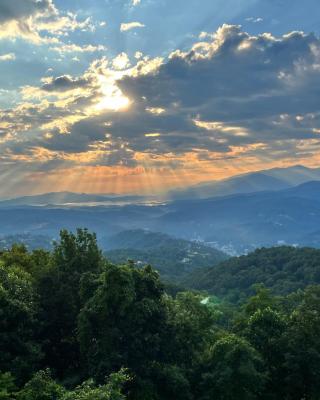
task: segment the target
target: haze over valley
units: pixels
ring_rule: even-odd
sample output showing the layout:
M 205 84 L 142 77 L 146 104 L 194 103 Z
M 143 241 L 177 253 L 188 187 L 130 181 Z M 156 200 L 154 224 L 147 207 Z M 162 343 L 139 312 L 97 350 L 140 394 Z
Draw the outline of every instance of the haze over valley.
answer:
M 97 233 L 101 243 L 106 243 L 108 238 L 122 231 L 141 229 L 153 232 L 161 232 L 178 238 L 196 241 L 220 250 L 231 255 L 243 254 L 262 246 L 286 245 L 319 247 L 320 229 L 320 170 L 296 166 L 288 168 L 263 171 L 239 176 L 218 182 L 214 182 L 177 192 L 168 192 L 161 200 L 151 196 L 125 196 L 80 194 L 67 192 L 46 194 L 1 201 L 0 206 L 1 221 L 0 232 L 2 236 L 24 233 L 30 236 L 42 235 L 47 236 L 49 240 L 57 237 L 62 226 L 67 229 L 74 230 L 81 225 Z

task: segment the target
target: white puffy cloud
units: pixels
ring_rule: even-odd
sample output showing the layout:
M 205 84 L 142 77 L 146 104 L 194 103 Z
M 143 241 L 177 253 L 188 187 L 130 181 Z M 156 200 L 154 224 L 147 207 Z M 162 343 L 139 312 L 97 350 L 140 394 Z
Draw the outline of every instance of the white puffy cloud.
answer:
M 141 28 L 145 27 L 145 25 L 139 22 L 130 22 L 126 23 L 121 23 L 120 27 L 120 31 L 123 32 L 124 32 L 135 29 L 140 28 Z
M 128 68 L 130 65 L 130 60 L 127 54 L 123 52 L 121 53 L 113 59 L 112 64 L 115 70 L 122 70 Z
M 8 53 L 6 54 L 0 55 L 0 61 L 11 61 L 16 59 L 16 57 L 14 53 Z

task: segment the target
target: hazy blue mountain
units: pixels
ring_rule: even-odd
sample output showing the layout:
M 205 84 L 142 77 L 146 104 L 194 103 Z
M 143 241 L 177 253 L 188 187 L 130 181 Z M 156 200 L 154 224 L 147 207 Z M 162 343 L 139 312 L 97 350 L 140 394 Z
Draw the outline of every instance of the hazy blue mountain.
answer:
M 44 205 L 59 205 L 77 203 L 85 204 L 86 203 L 114 203 L 118 202 L 135 203 L 144 199 L 143 197 L 137 196 L 124 196 L 92 194 L 81 193 L 65 192 L 52 192 L 43 194 L 31 196 L 26 196 L 10 199 L 0 201 L 0 207 L 7 207 L 25 205 L 35 206 Z
M 162 205 L 147 206 L 143 205 L 76 207 L 59 206 L 35 207 L 28 206 L 0 207 L 0 235 L 10 235 L 20 233 L 29 233 L 35 235 L 46 235 L 54 238 L 62 227 L 73 231 L 78 227 L 85 227 L 96 232 L 100 238 L 112 236 L 122 231 L 140 229 L 164 233 L 189 240 L 199 239 L 208 244 L 232 255 L 247 252 L 258 247 L 285 244 L 309 245 L 320 247 L 319 237 L 320 215 L 320 181 L 311 181 L 292 188 L 275 191 L 267 191 L 201 199 L 178 200 Z M 147 243 L 146 238 L 137 238 L 132 247 L 139 250 L 138 241 Z M 117 239 L 125 242 L 125 237 L 121 237 Z M 156 240 L 161 241 L 158 236 Z
M 179 190 L 171 191 L 167 194 L 167 199 L 173 201 L 183 199 L 202 199 L 214 197 L 266 191 L 277 191 L 289 188 L 310 181 L 320 181 L 320 169 L 312 169 L 300 165 L 286 168 L 278 168 L 239 175 L 228 179 L 200 184 Z M 57 205 L 85 205 L 89 203 L 92 205 L 96 204 L 107 205 L 141 204 L 149 202 L 155 204 L 157 201 L 156 197 L 152 196 L 147 197 L 143 196 L 126 195 L 122 196 L 110 194 L 93 194 L 66 192 L 52 192 L 38 195 L 20 197 L 12 199 L 0 200 L 0 207 L 14 207 L 24 205 L 34 206 Z
M 308 168 L 304 166 L 300 165 L 290 167 L 286 168 L 275 168 L 268 170 L 263 171 L 266 175 L 283 180 L 292 186 L 300 185 L 302 183 L 315 180 L 315 181 L 320 180 L 320 168 Z
M 165 247 L 174 244 L 175 246 L 180 245 L 184 246 L 191 244 L 185 240 L 177 239 L 170 236 L 166 234 L 159 232 L 152 232 L 148 230 L 142 229 L 134 229 L 130 230 L 123 231 L 104 239 L 103 243 L 103 247 L 108 250 L 119 249 L 124 249 L 133 248 L 139 250 L 146 250 L 153 249 L 159 247 Z
M 135 261 L 137 265 L 145 265 L 149 264 L 158 270 L 163 279 L 171 280 L 180 280 L 189 273 L 198 269 L 215 265 L 222 261 L 226 260 L 228 256 L 222 252 L 211 247 L 195 242 L 174 238 L 162 233 L 146 231 L 147 230 L 131 230 L 118 233 L 102 242 L 102 247 L 110 250 L 105 253 L 109 260 L 115 263 L 124 263 L 129 259 Z
M 128 206 L 104 206 L 76 207 L 54 206 L 43 207 L 23 206 L 0 208 L 0 234 L 4 235 L 22 233 L 40 234 L 55 237 L 62 228 L 70 230 L 74 230 L 79 227 L 85 227 L 92 231 L 96 232 L 100 237 L 111 235 L 124 230 L 140 228 L 148 228 L 152 229 L 157 218 L 167 212 L 161 206 L 157 207 L 142 206 L 136 205 L 130 205 Z
M 320 219 L 320 182 L 309 182 L 294 188 L 273 192 L 264 192 L 206 199 L 178 201 L 172 203 L 168 212 L 159 218 L 160 230 L 175 235 L 179 234 L 186 238 L 199 237 L 219 247 L 227 245 L 235 246 L 238 251 L 247 251 L 263 245 L 273 245 L 278 243 L 299 244 L 304 236 L 318 230 Z
M 179 199 L 202 198 L 208 198 L 213 197 L 247 193 L 251 193 L 263 191 L 275 191 L 285 189 L 312 180 L 320 180 L 320 169 L 312 169 L 300 165 L 286 168 L 278 168 L 240 175 L 220 181 L 215 181 L 197 185 L 184 189 L 169 192 L 168 197 L 173 200 Z
M 287 196 L 294 196 L 307 199 L 318 201 L 320 200 L 320 182 L 318 181 L 310 181 L 294 187 L 286 190 L 282 192 L 282 195 Z M 278 194 L 281 195 L 281 193 Z

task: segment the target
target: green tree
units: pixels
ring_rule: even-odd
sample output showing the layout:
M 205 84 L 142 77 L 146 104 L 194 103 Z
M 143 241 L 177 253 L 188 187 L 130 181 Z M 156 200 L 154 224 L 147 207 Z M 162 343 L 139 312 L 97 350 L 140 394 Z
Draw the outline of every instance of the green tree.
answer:
M 64 391 L 63 387 L 58 384 L 52 379 L 51 375 L 50 370 L 46 370 L 40 371 L 35 374 L 30 381 L 26 383 L 22 390 L 17 394 L 17 400 L 58 400 L 62 398 Z
M 78 386 L 75 390 L 68 392 L 63 395 L 62 400 L 125 400 L 125 396 L 123 392 L 124 385 L 130 381 L 130 377 L 124 368 L 118 372 L 111 374 L 106 384 L 97 387 L 92 379 L 83 383 L 82 385 Z
M 166 346 L 167 361 L 178 365 L 182 365 L 186 368 L 192 368 L 193 364 L 197 361 L 212 339 L 216 322 L 219 317 L 219 313 L 213 308 L 201 303 L 203 296 L 189 292 L 182 292 L 177 295 L 176 299 L 167 298 L 166 303 L 168 307 L 168 338 L 166 342 Z
M 287 371 L 286 384 L 287 398 L 291 400 L 299 400 L 303 398 L 309 400 L 314 400 L 319 398 L 320 390 L 320 286 L 309 287 L 305 292 L 301 303 L 292 314 L 289 323 L 289 328 L 286 335 L 286 339 L 288 347 L 285 366 Z
M 1 257 L 2 260 L 6 266 L 18 266 L 23 269 L 29 272 L 30 272 L 31 266 L 32 265 L 31 256 L 27 249 L 25 245 L 21 244 L 14 244 L 10 249 L 2 252 Z
M 150 378 L 153 384 L 154 385 L 149 384 L 150 388 L 150 395 L 144 397 L 147 399 L 159 399 L 168 400 L 172 399 L 177 400 L 188 400 L 193 398 L 192 393 L 192 387 L 187 375 L 187 371 L 182 367 L 177 365 L 171 364 L 167 364 L 163 363 L 154 363 L 152 367 Z
M 11 400 L 13 397 L 16 390 L 16 388 L 13 376 L 9 373 L 2 373 L 4 374 L 0 374 L 0 400 Z
M 81 374 L 81 367 L 79 357 L 79 347 L 77 339 L 77 322 L 79 311 L 83 304 L 81 300 L 80 290 L 81 286 L 81 278 L 85 273 L 98 277 L 104 265 L 104 259 L 98 247 L 96 237 L 85 229 L 78 229 L 76 234 L 61 230 L 60 237 L 60 242 L 55 244 L 52 256 L 51 267 L 41 278 L 38 286 L 41 302 L 41 312 L 40 316 L 42 323 L 41 338 L 45 355 L 44 366 L 50 365 L 60 377 L 69 375 L 79 379 Z
M 285 335 L 287 328 L 287 318 L 278 312 L 268 307 L 263 309 L 259 309 L 248 319 L 247 326 L 244 331 L 244 335 L 254 348 L 262 355 L 264 362 L 264 366 L 268 377 L 264 394 L 264 398 L 281 400 L 285 398 L 286 391 L 284 383 L 285 377 L 284 363 L 287 350 L 287 345 Z
M 81 311 L 79 321 L 79 338 L 81 346 L 81 351 L 91 376 L 102 382 L 105 376 L 118 370 L 123 366 L 128 368 L 134 374 L 135 390 L 146 390 L 145 380 L 151 372 L 153 361 L 162 358 L 162 333 L 165 329 L 166 319 L 166 309 L 163 299 L 163 287 L 156 272 L 149 267 L 142 269 L 135 269 L 132 265 L 120 266 L 110 265 L 103 274 L 102 283 L 98 288 L 93 296 Z
M 209 400 L 213 399 L 220 400 L 251 400 L 258 399 L 263 390 L 265 381 L 265 376 L 262 371 L 262 361 L 259 355 L 256 351 L 248 342 L 243 339 L 231 334 L 227 334 L 216 342 L 209 350 L 205 356 L 203 368 L 201 384 L 200 383 L 201 391 L 200 398 L 203 400 Z
M 273 296 L 271 290 L 266 288 L 262 285 L 253 285 L 256 292 L 254 295 L 247 299 L 243 307 L 244 311 L 246 315 L 253 315 L 256 311 L 263 310 L 267 308 L 275 308 L 279 302 L 277 298 Z
M 11 372 L 17 379 L 20 382 L 27 378 L 33 371 L 41 355 L 39 347 L 35 340 L 35 333 L 37 329 L 37 323 L 36 319 L 37 309 L 36 295 L 35 295 L 31 276 L 20 268 L 15 266 L 9 267 L 0 264 L 0 366 L 0 370 Z

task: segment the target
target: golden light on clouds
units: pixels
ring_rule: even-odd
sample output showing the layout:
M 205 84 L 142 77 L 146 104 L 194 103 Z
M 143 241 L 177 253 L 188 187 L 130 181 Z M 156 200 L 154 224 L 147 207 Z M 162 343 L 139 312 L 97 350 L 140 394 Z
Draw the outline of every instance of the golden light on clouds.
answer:
M 230 134 L 236 136 L 248 136 L 249 134 L 249 130 L 240 126 L 231 126 L 219 121 L 203 121 L 195 119 L 193 122 L 197 127 L 202 128 L 207 130 L 218 131 L 223 133 Z
M 117 111 L 122 110 L 128 108 L 130 104 L 130 100 L 122 94 L 122 92 L 118 89 L 115 90 L 111 89 L 101 100 L 96 106 L 96 109 L 100 111 L 104 110 L 108 110 Z
M 158 137 L 162 135 L 159 133 L 148 133 L 144 135 L 146 136 L 144 137 Z
M 130 106 L 131 102 L 129 98 L 125 96 L 119 88 L 115 83 L 117 78 L 123 75 L 123 73 L 115 73 L 110 76 L 99 75 L 99 78 L 101 89 L 102 96 L 99 102 L 95 105 L 95 109 L 98 111 L 108 110 L 115 111 L 125 110 Z
M 163 108 L 157 107 L 147 107 L 146 110 L 147 111 L 151 113 L 151 114 L 160 115 L 166 112 L 167 111 Z
M 44 192 L 54 187 L 58 190 L 76 190 L 88 192 L 146 192 L 153 193 L 212 180 L 222 179 L 241 173 L 297 164 L 316 166 L 320 160 L 320 115 L 316 96 L 311 95 L 319 78 L 320 52 L 320 40 L 314 36 L 308 36 L 298 32 L 277 39 L 267 34 L 253 36 L 241 30 L 239 26 L 224 25 L 215 32 L 200 34 L 201 42 L 196 42 L 188 49 L 173 51 L 168 56 L 150 55 L 142 46 L 132 50 L 130 41 L 126 47 L 109 50 L 111 43 L 82 41 L 73 43 L 63 34 L 76 31 L 93 32 L 106 25 L 104 21 L 78 20 L 76 15 L 60 14 L 54 9 L 49 9 L 39 16 L 37 10 L 31 14 L 29 26 L 33 32 L 24 32 L 18 22 L 8 22 L 8 36 L 27 40 L 31 43 L 47 47 L 49 59 L 37 83 L 33 79 L 16 88 L 13 94 L 3 90 L 4 95 L 14 100 L 11 106 L 0 108 L 0 162 L 5 174 L 18 173 L 27 193 L 33 187 Z M 4 61 L 19 62 L 20 54 L 14 49 L 0 55 L 1 66 L 10 65 Z M 141 23 L 129 21 L 122 26 L 123 31 L 141 27 Z M 138 37 L 134 33 L 118 34 L 123 38 L 132 40 Z M 310 100 L 310 110 L 303 106 L 304 97 Z M 279 47 L 283 48 L 283 57 L 277 58 Z M 79 62 L 75 70 L 72 61 L 76 56 Z M 42 47 L 34 47 L 42 55 Z M 131 0 L 136 6 L 140 0 Z M 48 11 L 52 18 L 45 18 Z

